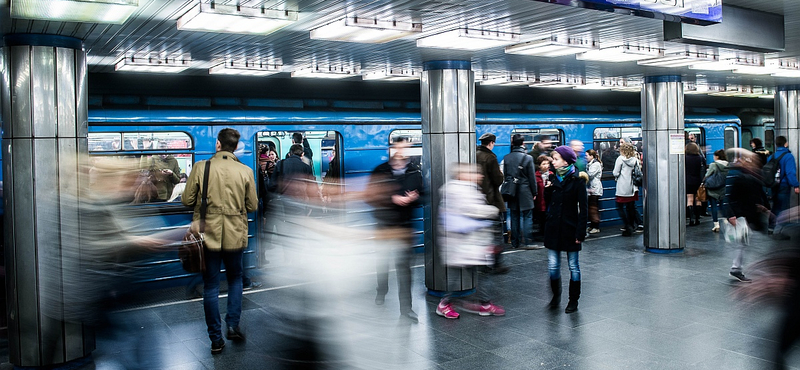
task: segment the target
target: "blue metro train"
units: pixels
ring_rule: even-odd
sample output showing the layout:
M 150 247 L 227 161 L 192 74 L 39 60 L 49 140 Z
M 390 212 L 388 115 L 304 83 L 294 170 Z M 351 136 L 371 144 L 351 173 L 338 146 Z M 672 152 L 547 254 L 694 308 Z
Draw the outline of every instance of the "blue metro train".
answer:
M 89 109 L 89 150 L 91 156 L 147 156 L 166 154 L 176 157 L 183 173 L 190 172 L 193 163 L 213 156 L 217 132 L 224 127 L 236 128 L 241 134 L 241 142 L 236 154 L 244 164 L 256 169 L 258 148 L 268 142 L 274 143 L 281 158 L 288 152 L 293 132 L 303 132 L 312 149 L 314 172 L 319 182 L 326 174 L 331 160 L 338 161 L 345 190 L 362 190 L 372 169 L 388 159 L 388 149 L 393 139 L 400 136 L 409 137 L 414 145 L 412 154 L 422 156 L 420 112 L 364 111 L 255 110 L 151 110 Z M 491 132 L 498 138 L 494 151 L 501 160 L 510 150 L 510 137 L 516 133 L 524 134 L 529 150 L 535 142 L 547 139 L 556 145 L 581 140 L 587 149 L 595 148 L 601 156 L 604 167 L 605 193 L 601 200 L 601 216 L 605 227 L 618 221 L 614 204 L 614 180 L 610 175 L 616 155 L 615 150 L 621 137 L 629 137 L 637 145 L 641 139 L 641 116 L 637 109 L 584 107 L 567 111 L 551 106 L 548 111 L 532 112 L 477 112 L 476 117 L 476 136 Z M 708 154 L 720 148 L 740 147 L 741 125 L 738 116 L 721 114 L 714 110 L 696 110 L 685 113 L 686 131 L 694 134 Z M 186 284 L 191 276 L 181 269 L 176 252 L 171 252 L 141 263 L 150 271 L 142 282 L 149 288 L 159 288 Z M 141 229 L 142 233 L 179 227 L 190 223 L 191 211 L 177 202 L 154 202 L 134 205 L 159 222 L 150 231 Z M 256 214 L 250 214 L 250 242 L 244 258 L 246 269 L 259 267 L 259 223 L 255 222 Z M 422 245 L 422 212 L 417 212 L 418 246 Z

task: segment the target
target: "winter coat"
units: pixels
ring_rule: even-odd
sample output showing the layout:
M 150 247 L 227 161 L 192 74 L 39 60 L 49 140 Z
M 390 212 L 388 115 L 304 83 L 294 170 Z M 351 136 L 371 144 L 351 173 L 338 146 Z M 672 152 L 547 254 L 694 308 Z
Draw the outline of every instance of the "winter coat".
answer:
M 399 175 L 394 175 L 391 165 L 387 162 L 382 163 L 374 169 L 371 175 L 370 182 L 370 187 L 375 186 L 381 188 L 368 191 L 374 194 L 380 194 L 380 198 L 369 202 L 375 209 L 375 216 L 379 224 L 383 226 L 395 226 L 408 227 L 412 217 L 413 211 L 420 203 L 423 196 L 423 188 L 421 171 L 414 163 L 409 161 L 404 172 Z M 391 195 L 404 195 L 408 192 L 417 191 L 420 197 L 414 202 L 405 206 L 400 206 L 393 203 L 391 199 Z M 384 186 L 388 186 L 388 190 Z
M 768 161 L 774 158 L 780 157 L 784 153 L 788 153 L 780 159 L 779 167 L 780 169 L 780 176 L 779 178 L 781 187 L 793 187 L 791 188 L 799 187 L 795 162 L 795 158 L 788 148 L 784 147 L 778 147 L 773 155 L 772 155 L 766 160 Z
M 760 166 L 762 166 L 767 163 L 767 159 L 770 155 L 770 152 L 767 150 L 762 146 L 763 147 L 759 147 L 752 150 L 754 153 L 758 155 L 760 162 Z
M 144 169 L 148 169 L 150 173 L 150 178 L 157 191 L 157 196 L 159 200 L 167 200 L 172 194 L 174 186 L 180 182 L 180 176 L 181 170 L 178 161 L 171 154 L 162 159 L 159 155 L 155 155 L 147 159 L 147 167 Z M 161 171 L 169 170 L 173 173 L 167 174 Z
M 601 180 L 602 172 L 603 168 L 602 163 L 597 160 L 598 159 L 594 159 L 587 165 L 586 172 L 589 177 L 589 184 L 588 194 L 592 195 L 603 196 L 603 186 Z
M 237 251 L 247 247 L 248 226 L 247 213 L 255 211 L 258 206 L 257 190 L 252 170 L 240 162 L 231 152 L 219 151 L 210 160 L 210 172 L 208 181 L 207 198 L 208 204 L 204 230 L 206 247 L 211 251 Z M 192 227 L 194 231 L 199 231 L 200 209 L 202 193 L 202 186 L 205 170 L 205 160 L 195 163 L 186 183 L 186 187 L 181 200 L 184 205 L 194 207 L 193 223 Z
M 511 153 L 507 154 L 503 159 L 505 176 L 512 176 L 520 180 L 517 185 L 517 196 L 508 203 L 508 208 L 514 210 L 530 210 L 535 207 L 534 200 L 537 194 L 537 189 L 535 179 L 535 172 L 533 162 L 533 158 L 526 154 L 522 147 L 512 147 Z M 522 169 L 518 168 L 524 164 Z
M 537 190 L 537 196 L 535 200 L 536 205 L 535 210 L 542 212 L 546 211 L 547 207 L 545 192 L 546 192 L 545 187 L 544 179 L 541 173 L 538 169 L 535 173 L 536 174 Z
M 717 172 L 721 172 L 726 179 L 728 175 L 728 162 L 724 160 L 719 160 L 710 164 L 705 174 L 703 181 L 712 175 Z M 707 189 L 707 195 L 715 199 L 719 200 L 723 198 L 726 191 L 725 187 L 717 189 Z
M 634 167 L 638 162 L 637 156 L 626 158 L 620 155 L 615 162 L 613 172 L 616 182 L 616 190 L 615 195 L 625 197 L 633 197 L 638 190 L 638 188 L 633 185 L 632 174 Z
M 271 177 L 269 185 L 274 192 L 293 198 L 292 200 L 303 202 L 313 199 L 319 198 L 319 188 L 313 175 L 311 166 L 305 163 L 301 157 L 296 155 L 290 155 L 289 157 L 278 162 Z
M 686 194 L 692 194 L 696 193 L 703 179 L 706 172 L 705 167 L 705 160 L 703 156 L 699 155 L 693 155 L 687 154 L 685 157 L 685 178 Z
M 729 166 L 729 174 L 726 187 L 728 191 L 726 195 L 728 203 L 728 217 L 743 217 L 747 220 L 748 226 L 754 230 L 763 230 L 764 226 L 762 215 L 758 210 L 758 204 L 769 209 L 766 195 L 763 189 L 763 184 L 759 175 L 737 165 Z
M 477 147 L 476 154 L 476 162 L 480 172 L 484 176 L 479 188 L 485 196 L 488 203 L 499 209 L 499 212 L 505 212 L 505 204 L 499 191 L 499 187 L 503 184 L 504 177 L 500 169 L 496 154 L 489 149 L 481 145 Z
M 493 225 L 498 213 L 498 209 L 492 205 L 486 203 L 485 197 L 474 182 L 455 180 L 449 180 L 440 190 L 442 202 L 439 208 L 440 220 L 440 240 L 443 244 L 444 260 L 448 266 L 463 266 L 490 265 L 494 262 L 492 256 L 493 250 Z M 465 226 L 468 222 L 471 226 Z
M 565 176 L 561 182 L 555 174 L 550 175 L 553 191 L 548 210 L 545 227 L 544 246 L 549 249 L 559 251 L 580 251 L 582 246 L 574 241 L 583 241 L 586 236 L 586 227 L 588 216 L 588 204 L 586 184 L 576 171 Z

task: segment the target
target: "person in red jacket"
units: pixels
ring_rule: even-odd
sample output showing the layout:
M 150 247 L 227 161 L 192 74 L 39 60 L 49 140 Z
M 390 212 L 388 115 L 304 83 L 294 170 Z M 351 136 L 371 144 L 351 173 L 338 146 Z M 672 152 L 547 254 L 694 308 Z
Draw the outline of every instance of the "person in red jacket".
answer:
M 544 229 L 546 218 L 547 202 L 547 198 L 545 195 L 545 188 L 549 186 L 550 167 L 552 160 L 550 157 L 542 155 L 536 158 L 536 172 L 537 190 L 540 196 L 535 199 L 534 214 L 534 221 L 538 226 L 537 232 L 534 235 L 534 240 L 539 241 L 544 241 Z

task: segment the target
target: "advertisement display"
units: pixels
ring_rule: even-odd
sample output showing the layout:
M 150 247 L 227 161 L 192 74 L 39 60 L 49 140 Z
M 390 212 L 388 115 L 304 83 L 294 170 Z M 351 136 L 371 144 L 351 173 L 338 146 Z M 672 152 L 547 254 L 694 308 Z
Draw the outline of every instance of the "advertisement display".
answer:
M 535 0 L 550 3 L 608 11 L 676 22 L 705 25 L 722 22 L 722 0 Z

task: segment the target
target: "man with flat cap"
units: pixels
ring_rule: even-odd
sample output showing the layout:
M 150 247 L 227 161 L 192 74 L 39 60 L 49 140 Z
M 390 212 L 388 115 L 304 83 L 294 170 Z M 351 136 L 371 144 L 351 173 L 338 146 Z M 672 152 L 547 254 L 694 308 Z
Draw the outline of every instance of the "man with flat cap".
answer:
M 493 133 L 485 133 L 479 137 L 480 144 L 476 151 L 476 163 L 479 171 L 482 175 L 482 180 L 480 184 L 481 191 L 485 195 L 487 204 L 495 206 L 499 211 L 497 218 L 497 223 L 495 229 L 495 240 L 496 250 L 494 272 L 499 273 L 504 273 L 509 271 L 509 267 L 501 265 L 501 253 L 504 245 L 503 236 L 503 229 L 502 225 L 506 211 L 505 204 L 499 191 L 499 188 L 503 182 L 504 177 L 500 170 L 497 156 L 492 151 L 495 145 L 496 137 Z

